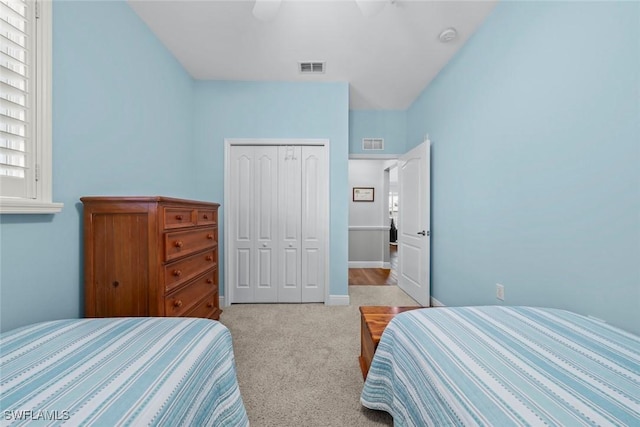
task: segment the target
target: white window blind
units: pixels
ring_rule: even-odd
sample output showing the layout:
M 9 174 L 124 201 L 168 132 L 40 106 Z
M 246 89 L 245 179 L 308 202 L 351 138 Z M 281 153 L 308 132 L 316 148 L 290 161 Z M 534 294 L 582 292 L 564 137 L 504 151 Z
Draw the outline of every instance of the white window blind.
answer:
M 29 78 L 33 71 L 30 66 L 33 62 L 32 56 L 33 48 L 31 44 L 33 37 L 28 36 L 33 33 L 34 3 L 16 0 L 0 0 L 0 22 L 2 26 L 0 37 L 0 69 L 2 73 L 0 80 L 0 181 L 2 196 L 29 198 L 32 189 L 28 181 L 34 179 L 31 162 L 26 154 L 33 151 L 30 146 L 32 132 L 30 128 L 31 118 L 29 108 L 32 104 Z
M 52 213 L 61 211 L 62 203 L 52 203 L 51 156 L 51 1 L 30 0 L 0 0 L 0 213 Z

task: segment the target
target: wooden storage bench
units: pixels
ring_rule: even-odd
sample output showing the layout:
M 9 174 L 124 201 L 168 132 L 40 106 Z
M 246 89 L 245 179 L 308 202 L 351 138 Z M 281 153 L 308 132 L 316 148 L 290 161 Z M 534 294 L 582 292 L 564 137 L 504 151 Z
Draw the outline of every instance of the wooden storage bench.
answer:
M 363 378 L 366 379 L 367 374 L 373 358 L 374 354 L 383 332 L 387 325 L 394 316 L 402 312 L 415 309 L 424 308 L 419 306 L 411 307 L 387 306 L 360 306 L 359 308 L 361 315 L 361 354 L 359 358 Z

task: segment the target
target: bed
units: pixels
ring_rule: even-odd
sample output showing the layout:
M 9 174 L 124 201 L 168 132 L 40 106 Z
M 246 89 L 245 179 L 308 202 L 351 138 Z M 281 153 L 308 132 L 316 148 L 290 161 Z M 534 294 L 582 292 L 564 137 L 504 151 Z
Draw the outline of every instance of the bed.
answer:
M 482 307 L 434 308 L 409 311 L 396 316 L 385 329 L 374 356 L 361 396 L 361 403 L 367 408 L 386 411 L 392 415 L 396 426 L 458 426 L 462 425 L 505 426 L 521 425 L 578 426 L 640 426 L 640 338 L 594 319 L 557 309 L 522 307 L 488 306 Z
M 62 320 L 39 323 L 0 334 L 0 405 L 2 409 L 1 425 L 47 425 L 141 426 L 145 425 L 239 426 L 249 425 L 237 382 L 234 357 L 230 333 L 224 325 L 213 320 L 190 318 L 103 318 Z

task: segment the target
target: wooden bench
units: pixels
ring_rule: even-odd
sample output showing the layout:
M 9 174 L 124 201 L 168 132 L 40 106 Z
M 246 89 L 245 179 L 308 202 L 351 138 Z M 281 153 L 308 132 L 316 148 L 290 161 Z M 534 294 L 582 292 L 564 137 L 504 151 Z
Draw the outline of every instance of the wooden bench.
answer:
M 402 312 L 422 308 L 418 306 L 407 307 L 391 306 L 360 306 L 359 308 L 361 315 L 361 353 L 359 360 L 363 378 L 366 379 L 374 354 L 383 332 L 387 325 L 393 317 Z

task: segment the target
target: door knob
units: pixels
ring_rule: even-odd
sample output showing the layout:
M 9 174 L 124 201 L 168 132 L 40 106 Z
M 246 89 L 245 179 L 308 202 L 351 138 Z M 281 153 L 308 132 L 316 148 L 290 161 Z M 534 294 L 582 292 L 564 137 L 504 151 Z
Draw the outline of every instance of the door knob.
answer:
M 267 247 L 267 243 L 263 243 L 263 247 Z
M 425 230 L 422 231 L 417 233 L 419 235 L 426 236 L 426 234 L 427 234 Z

